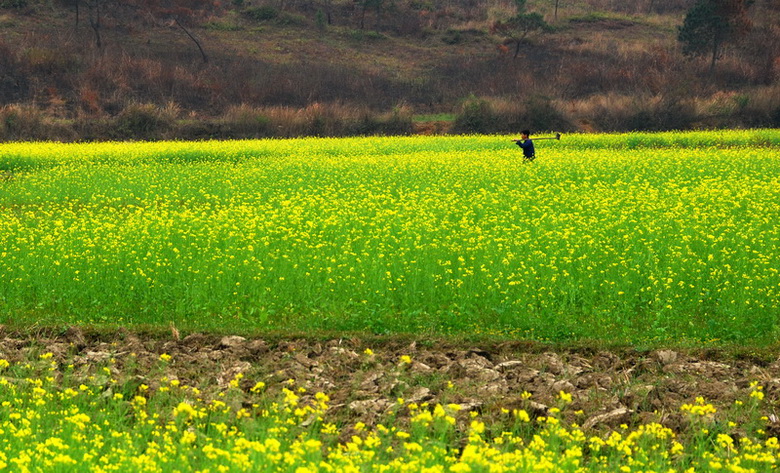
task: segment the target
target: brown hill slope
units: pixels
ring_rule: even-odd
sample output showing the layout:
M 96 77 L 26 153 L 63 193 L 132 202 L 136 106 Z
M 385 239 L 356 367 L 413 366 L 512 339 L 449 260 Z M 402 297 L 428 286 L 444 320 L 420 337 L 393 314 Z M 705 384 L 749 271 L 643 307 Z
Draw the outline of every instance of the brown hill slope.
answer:
M 615 2 L 584 0 L 561 7 L 555 20 L 552 1 L 530 1 L 528 11 L 541 13 L 553 28 L 549 33 L 532 32 L 522 40 L 519 56 L 514 57 L 514 44 L 495 27 L 516 12 L 511 1 L 493 0 L 362 2 L 325 1 L 249 2 L 237 1 L 173 23 L 170 15 L 151 15 L 136 2 L 101 0 L 103 11 L 76 2 L 17 1 L 0 2 L 0 104 L 4 105 L 0 138 L 19 139 L 52 136 L 61 139 L 142 137 L 263 136 L 277 134 L 409 133 L 414 116 L 426 114 L 457 116 L 455 131 L 509 131 L 518 127 L 611 130 L 687 128 L 697 126 L 770 126 L 780 124 L 780 48 L 779 7 L 770 0 L 758 0 L 751 8 L 754 30 L 720 59 L 714 78 L 707 74 L 707 63 L 683 57 L 675 36 L 691 1 L 619 3 L 623 11 L 608 8 Z

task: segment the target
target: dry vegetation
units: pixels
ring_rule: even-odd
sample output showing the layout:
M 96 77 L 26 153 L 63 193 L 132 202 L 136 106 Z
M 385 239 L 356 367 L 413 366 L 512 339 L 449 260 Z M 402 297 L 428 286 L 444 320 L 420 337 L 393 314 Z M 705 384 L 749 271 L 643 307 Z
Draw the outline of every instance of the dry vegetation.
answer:
M 440 113 L 459 115 L 480 110 L 479 126 L 471 127 L 468 119 L 456 123 L 453 132 L 503 131 L 519 124 L 537 129 L 587 130 L 685 129 L 689 128 L 776 126 L 780 123 L 780 31 L 777 20 L 780 10 L 775 1 L 759 0 L 751 7 L 753 30 L 740 44 L 731 48 L 719 62 L 715 77 L 708 76 L 707 64 L 683 57 L 675 35 L 692 0 L 623 2 L 596 0 L 560 3 L 556 18 L 552 1 L 530 1 L 528 10 L 542 13 L 555 31 L 529 35 L 517 59 L 491 25 L 514 13 L 513 2 L 502 0 L 378 2 L 312 1 L 234 1 L 192 21 L 190 28 L 208 56 L 207 63 L 181 28 L 117 8 L 102 17 L 100 48 L 90 24 L 94 11 L 82 4 L 78 19 L 72 2 L 26 0 L 0 3 L 0 139 L 86 139 L 251 137 L 309 135 L 393 134 L 414 132 L 414 115 Z

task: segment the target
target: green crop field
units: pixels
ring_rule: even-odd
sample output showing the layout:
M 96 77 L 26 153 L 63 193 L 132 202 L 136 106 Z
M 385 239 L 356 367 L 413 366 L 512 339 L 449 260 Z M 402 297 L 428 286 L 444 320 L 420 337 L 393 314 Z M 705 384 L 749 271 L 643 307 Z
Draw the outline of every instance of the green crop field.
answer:
M 566 136 L 560 141 L 537 141 L 538 160 L 527 165 L 508 136 L 311 139 L 251 141 L 66 144 L 9 142 L 0 146 L 0 324 L 0 471 L 41 472 L 267 472 L 672 471 L 774 471 L 778 462 L 777 363 L 738 367 L 709 361 L 686 364 L 685 356 L 669 350 L 648 359 L 603 355 L 564 362 L 552 352 L 500 363 L 479 350 L 424 350 L 342 343 L 341 337 L 400 335 L 423 339 L 530 340 L 590 346 L 633 344 L 651 349 L 691 346 L 749 347 L 757 352 L 777 345 L 780 296 L 780 130 L 750 131 Z M 319 338 L 310 346 L 226 337 L 214 349 L 196 332 Z M 111 343 L 87 341 L 75 327 L 130 330 Z M 170 329 L 170 341 L 142 340 L 145 328 Z M 43 339 L 36 334 L 58 332 L 71 338 Z M 30 343 L 12 337 L 33 331 Z M 179 341 L 178 329 L 194 333 Z M 719 384 L 704 383 L 708 372 Z
M 685 340 L 763 343 L 776 339 L 780 301 L 780 131 L 748 131 L 612 135 L 567 135 L 560 141 L 537 141 L 539 159 L 528 166 L 521 162 L 519 149 L 505 136 L 314 139 L 251 141 L 70 144 L 44 143 L 3 144 L 0 148 L 0 271 L 0 322 L 17 326 L 85 324 L 178 326 L 182 328 L 242 331 L 354 331 L 376 333 L 468 334 L 555 341 L 592 339 L 625 342 Z

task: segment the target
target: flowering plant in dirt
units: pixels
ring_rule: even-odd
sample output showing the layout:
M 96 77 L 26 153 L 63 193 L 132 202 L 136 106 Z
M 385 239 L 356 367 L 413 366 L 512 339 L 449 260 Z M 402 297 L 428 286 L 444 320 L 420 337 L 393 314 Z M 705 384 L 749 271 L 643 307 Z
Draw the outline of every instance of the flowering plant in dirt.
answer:
M 366 423 L 359 418 L 335 416 L 328 393 L 310 392 L 292 379 L 270 385 L 237 373 L 221 387 L 185 385 L 163 373 L 171 359 L 159 360 L 157 378 L 139 382 L 137 373 L 122 373 L 111 361 L 85 375 L 77 375 L 72 365 L 47 353 L 15 363 L 0 359 L 0 471 L 41 472 L 53 471 L 192 472 L 287 471 L 421 471 L 432 472 L 515 471 L 583 472 L 592 471 L 772 471 L 780 453 L 778 439 L 765 433 L 764 399 L 754 394 L 763 390 L 756 382 L 743 391 L 739 407 L 720 411 L 700 397 L 679 407 L 684 421 L 675 431 L 659 422 L 637 422 L 607 430 L 587 430 L 578 424 L 565 421 L 572 402 L 569 393 L 559 392 L 559 407 L 550 408 L 545 415 L 529 416 L 533 395 L 524 396 L 528 409 L 499 409 L 494 412 L 471 410 L 458 403 L 442 404 L 399 400 L 374 422 Z

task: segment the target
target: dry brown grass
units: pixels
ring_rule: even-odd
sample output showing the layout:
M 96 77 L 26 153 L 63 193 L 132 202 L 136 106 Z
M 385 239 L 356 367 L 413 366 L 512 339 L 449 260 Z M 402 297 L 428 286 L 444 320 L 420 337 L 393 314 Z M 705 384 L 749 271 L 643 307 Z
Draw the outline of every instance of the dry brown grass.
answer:
M 580 123 L 584 128 L 605 129 L 639 126 L 642 116 L 671 113 L 674 97 L 684 97 L 700 117 L 678 121 L 677 125 L 722 123 L 730 125 L 771 124 L 777 108 L 772 93 L 762 89 L 780 81 L 780 60 L 771 53 L 780 42 L 780 28 L 766 19 L 740 49 L 733 49 L 719 62 L 716 80 L 709 79 L 704 61 L 689 61 L 681 55 L 675 34 L 688 0 L 656 1 L 653 13 L 648 14 L 649 0 L 628 4 L 611 0 L 581 0 L 560 5 L 556 33 L 530 37 L 516 60 L 510 50 L 502 53 L 500 38 L 489 34 L 491 23 L 517 13 L 513 0 L 476 0 L 462 3 L 432 0 L 433 10 L 416 10 L 405 0 L 397 4 L 397 15 L 385 15 L 376 34 L 372 18 L 364 32 L 357 31 L 348 2 L 334 2 L 334 24 L 317 30 L 301 4 L 289 3 L 286 8 L 301 18 L 298 24 L 256 23 L 235 12 L 228 19 L 235 28 L 196 30 L 213 61 L 203 65 L 188 39 L 170 29 L 123 30 L 118 23 L 106 26 L 104 50 L 96 51 L 89 27 L 74 28 L 71 12 L 37 9 L 29 15 L 2 12 L 6 42 L 0 42 L 0 103 L 30 105 L 50 118 L 109 123 L 134 104 L 148 104 L 161 109 L 175 103 L 174 121 L 186 118 L 197 129 L 196 136 L 295 136 L 303 134 L 327 134 L 407 132 L 411 114 L 455 113 L 470 94 L 487 99 L 499 123 Z M 730 90 L 749 97 L 743 107 L 721 106 L 714 96 L 718 90 Z M 531 0 L 527 10 L 543 13 L 552 22 L 552 2 Z M 776 13 L 765 0 L 755 3 L 767 19 Z M 709 111 L 715 106 L 735 114 L 727 121 Z M 531 97 L 547 97 L 529 109 L 525 101 Z M 407 104 L 404 113 L 389 112 L 400 103 Z M 445 41 L 453 31 L 460 32 L 456 41 Z M 162 135 L 178 131 L 176 124 Z

